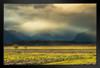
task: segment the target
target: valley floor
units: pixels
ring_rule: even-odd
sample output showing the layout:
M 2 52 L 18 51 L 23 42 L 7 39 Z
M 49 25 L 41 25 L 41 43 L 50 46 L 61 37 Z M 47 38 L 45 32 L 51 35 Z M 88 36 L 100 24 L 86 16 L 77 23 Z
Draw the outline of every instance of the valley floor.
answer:
M 24 46 L 20 46 L 19 48 L 15 50 L 14 47 L 8 46 L 10 47 L 4 47 L 4 65 L 85 65 L 83 64 L 88 65 L 92 65 L 90 64 L 95 65 L 96 63 L 96 46 L 27 46 L 27 49 L 24 48 Z

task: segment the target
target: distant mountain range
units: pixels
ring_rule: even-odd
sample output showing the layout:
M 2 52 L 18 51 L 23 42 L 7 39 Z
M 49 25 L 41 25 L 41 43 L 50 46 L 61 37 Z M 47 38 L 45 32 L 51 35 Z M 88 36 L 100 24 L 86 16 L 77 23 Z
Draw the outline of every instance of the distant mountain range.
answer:
M 31 37 L 26 35 L 22 33 L 11 30 L 4 30 L 4 42 L 11 41 L 16 41 L 25 40 L 23 41 L 32 40 L 62 40 L 69 41 L 82 42 L 87 42 L 96 41 L 96 40 L 95 36 L 88 35 L 88 33 L 83 32 L 85 33 L 81 33 L 77 34 L 73 40 L 70 39 L 70 35 L 62 35 L 64 36 L 58 35 L 53 35 L 46 33 L 38 34 L 34 35 Z
M 66 40 L 70 41 L 71 40 L 69 35 L 62 35 L 64 36 L 60 35 L 54 35 L 47 33 L 36 34 L 30 37 L 30 36 L 25 35 L 22 33 L 11 30 L 4 30 L 4 42 L 9 41 L 15 41 L 26 40 L 24 41 L 29 40 Z
M 88 34 L 88 32 L 84 33 L 81 33 L 77 34 L 73 40 L 73 41 L 78 42 L 96 42 L 96 36 Z
M 13 31 L 12 30 L 10 31 L 4 30 L 4 42 L 9 41 L 13 41 L 26 40 L 31 40 L 31 37 L 30 37 L 19 32 Z

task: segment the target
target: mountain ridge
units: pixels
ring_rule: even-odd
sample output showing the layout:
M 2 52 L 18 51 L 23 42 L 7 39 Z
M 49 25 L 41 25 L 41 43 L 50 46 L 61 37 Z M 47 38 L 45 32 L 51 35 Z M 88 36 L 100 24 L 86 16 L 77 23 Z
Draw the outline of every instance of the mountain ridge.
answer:
M 50 41 L 55 40 L 69 41 L 82 42 L 87 42 L 96 41 L 96 37 L 94 36 L 89 35 L 87 32 L 80 33 L 75 36 L 74 39 L 71 40 L 69 35 L 68 34 L 64 35 L 52 35 L 48 33 L 37 34 L 32 36 L 31 37 L 20 32 L 17 32 L 12 30 L 8 31 L 10 30 L 4 30 L 4 42 L 5 42 L 9 41 L 7 42 L 12 41 L 18 41 L 25 40 L 23 41 L 34 40 L 48 40 L 48 41 L 52 40 Z

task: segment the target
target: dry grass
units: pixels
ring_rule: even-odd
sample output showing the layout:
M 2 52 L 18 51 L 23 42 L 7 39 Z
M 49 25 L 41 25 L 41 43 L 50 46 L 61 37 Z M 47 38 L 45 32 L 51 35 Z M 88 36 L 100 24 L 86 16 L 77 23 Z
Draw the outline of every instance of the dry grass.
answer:
M 96 46 L 27 46 L 27 49 L 96 49 Z M 4 49 L 16 49 L 12 46 L 5 46 Z M 18 49 L 25 49 L 25 46 L 19 46 Z

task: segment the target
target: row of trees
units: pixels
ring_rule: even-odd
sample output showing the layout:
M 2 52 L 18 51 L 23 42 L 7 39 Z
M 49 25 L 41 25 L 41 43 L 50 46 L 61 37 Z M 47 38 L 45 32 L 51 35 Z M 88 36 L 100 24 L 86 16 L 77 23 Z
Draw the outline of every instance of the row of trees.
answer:
M 10 46 L 16 44 L 23 46 L 25 45 L 29 46 L 33 46 L 38 45 L 38 46 L 42 45 L 46 46 L 47 44 L 48 46 L 51 45 L 49 46 L 54 45 L 62 45 L 73 44 L 71 43 L 75 44 L 75 42 L 69 41 L 59 41 L 61 40 L 51 41 L 39 40 L 32 40 L 34 41 L 31 40 L 29 41 L 14 41 L 4 42 L 5 47 L 6 46 Z

